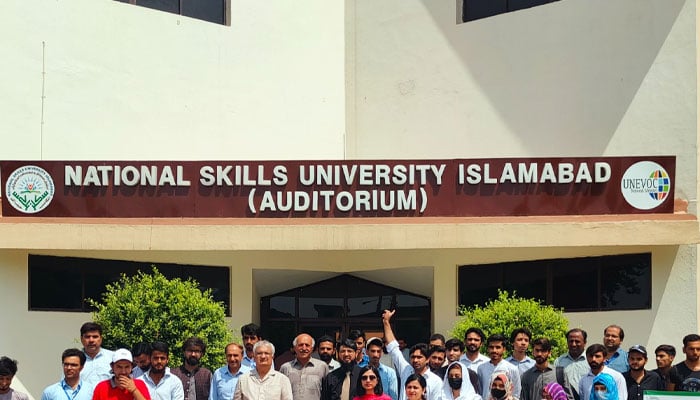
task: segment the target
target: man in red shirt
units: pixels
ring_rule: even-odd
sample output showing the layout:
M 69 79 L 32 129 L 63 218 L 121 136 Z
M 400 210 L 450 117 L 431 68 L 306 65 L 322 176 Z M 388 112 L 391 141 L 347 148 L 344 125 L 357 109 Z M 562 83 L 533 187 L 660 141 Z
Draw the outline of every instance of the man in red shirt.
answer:
M 129 350 L 123 349 L 119 349 L 113 353 L 111 366 L 113 375 L 111 379 L 98 383 L 94 390 L 93 396 L 93 400 L 151 400 L 149 392 L 145 384 L 142 380 L 134 380 L 131 376 L 133 365 L 133 359 Z

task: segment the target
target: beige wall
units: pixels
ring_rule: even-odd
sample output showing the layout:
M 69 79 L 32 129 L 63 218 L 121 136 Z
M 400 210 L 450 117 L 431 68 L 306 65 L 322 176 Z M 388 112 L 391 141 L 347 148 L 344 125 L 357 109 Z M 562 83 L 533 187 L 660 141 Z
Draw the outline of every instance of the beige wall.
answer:
M 259 297 L 319 280 L 340 273 L 348 273 L 430 297 L 433 305 L 433 331 L 448 333 L 456 320 L 457 295 L 456 278 L 458 265 L 519 260 L 629 253 L 653 251 L 653 281 L 652 310 L 567 314 L 571 327 L 582 327 L 590 332 L 590 343 L 601 340 L 603 327 L 611 323 L 621 324 L 627 331 L 626 344 L 642 343 L 653 347 L 664 342 L 678 346 L 683 335 L 697 330 L 697 316 L 695 312 L 695 280 L 687 278 L 694 275 L 694 246 L 620 247 L 503 248 L 486 249 L 391 251 L 368 250 L 360 251 L 178 251 L 31 251 L 35 254 L 120 259 L 154 262 L 169 262 L 232 266 L 232 316 L 228 322 L 233 330 L 250 321 L 259 321 Z M 27 284 L 26 251 L 3 250 L 0 254 L 0 277 L 4 283 L 0 294 L 6 313 L 22 323 L 7 324 L 0 339 L 0 347 L 20 361 L 19 379 L 37 399 L 42 389 L 60 375 L 58 355 L 64 348 L 78 346 L 78 326 L 91 318 L 89 314 L 77 313 L 27 311 Z M 262 280 L 274 275 L 286 277 L 272 285 Z M 51 335 L 46 334 L 47 325 L 51 327 Z

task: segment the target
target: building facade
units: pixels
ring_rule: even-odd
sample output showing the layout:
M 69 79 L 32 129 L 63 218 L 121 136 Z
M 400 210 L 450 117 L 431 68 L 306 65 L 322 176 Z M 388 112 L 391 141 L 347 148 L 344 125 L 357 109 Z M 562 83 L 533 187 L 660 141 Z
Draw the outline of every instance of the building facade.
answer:
M 642 343 L 652 348 L 664 342 L 680 347 L 681 336 L 698 330 L 697 120 L 697 0 L 563 0 L 462 22 L 477 1 L 412 0 L 302 1 L 224 1 L 223 24 L 112 0 L 6 0 L 0 3 L 5 79 L 1 81 L 0 160 L 349 160 L 550 157 L 676 156 L 674 214 L 454 218 L 444 217 L 258 219 L 248 218 L 93 218 L 1 217 L 0 222 L 0 294 L 7 323 L 0 338 L 0 352 L 20 360 L 19 380 L 35 398 L 60 375 L 59 354 L 66 347 L 78 346 L 78 327 L 91 318 L 87 312 L 37 310 L 31 307 L 30 258 L 37 256 L 225 267 L 230 273 L 230 327 L 263 319 L 265 300 L 296 288 L 347 275 L 429 300 L 430 331 L 447 333 L 458 317 L 460 270 L 507 263 L 643 254 L 650 260 L 648 302 L 631 310 L 612 307 L 566 313 L 571 325 L 589 330 L 589 343 L 602 340 L 602 327 L 615 322 L 628 331 L 622 346 Z

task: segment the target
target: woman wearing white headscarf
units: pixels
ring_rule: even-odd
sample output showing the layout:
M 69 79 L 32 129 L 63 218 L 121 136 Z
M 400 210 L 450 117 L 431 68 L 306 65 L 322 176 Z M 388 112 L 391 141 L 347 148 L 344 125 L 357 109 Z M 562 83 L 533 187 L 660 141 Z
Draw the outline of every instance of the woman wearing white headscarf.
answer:
M 471 383 L 467 369 L 468 368 L 458 361 L 454 361 L 448 365 L 443 381 L 443 400 L 482 400 L 481 396 L 476 393 Z

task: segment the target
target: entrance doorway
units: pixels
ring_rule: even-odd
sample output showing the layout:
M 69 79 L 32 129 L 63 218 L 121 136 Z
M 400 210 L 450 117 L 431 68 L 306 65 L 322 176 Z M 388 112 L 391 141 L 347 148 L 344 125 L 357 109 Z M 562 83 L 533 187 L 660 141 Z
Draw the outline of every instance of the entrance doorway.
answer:
M 303 332 L 308 333 L 316 339 L 326 334 L 339 340 L 347 337 L 349 331 L 355 329 L 363 330 L 368 338 L 374 336 L 382 336 L 381 312 L 385 309 L 396 309 L 397 313 L 392 319 L 393 327 L 397 337 L 405 339 L 408 343 L 427 342 L 430 335 L 431 303 L 429 298 L 353 276 L 349 273 L 261 298 L 261 322 L 264 337 L 275 345 L 279 354 L 290 348 L 292 341 L 297 334 Z

